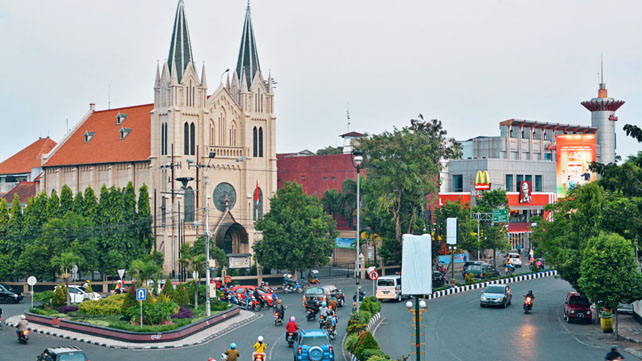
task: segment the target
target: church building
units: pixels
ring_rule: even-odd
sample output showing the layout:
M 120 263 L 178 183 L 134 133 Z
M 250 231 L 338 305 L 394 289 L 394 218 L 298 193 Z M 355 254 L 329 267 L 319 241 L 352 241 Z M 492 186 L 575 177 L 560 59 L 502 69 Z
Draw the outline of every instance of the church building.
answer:
M 254 221 L 269 210 L 268 198 L 277 191 L 276 158 L 276 118 L 274 114 L 274 94 L 272 77 L 265 78 L 260 67 L 249 5 L 246 11 L 237 63 L 225 84 L 221 84 L 210 94 L 204 65 L 199 75 L 195 66 L 183 0 L 178 1 L 167 61 L 157 68 L 153 89 L 153 103 L 98 111 L 92 103 L 89 111 L 57 146 L 42 158 L 41 192 L 60 191 L 65 183 L 76 193 L 90 186 L 98 193 L 102 185 L 124 187 L 131 181 L 137 189 L 145 183 L 149 188 L 154 215 L 155 247 L 165 255 L 164 271 L 175 276 L 179 269 L 179 248 L 186 242 L 190 243 L 205 233 L 208 222 L 212 242 L 229 254 L 250 254 L 255 241 L 262 236 L 254 229 Z

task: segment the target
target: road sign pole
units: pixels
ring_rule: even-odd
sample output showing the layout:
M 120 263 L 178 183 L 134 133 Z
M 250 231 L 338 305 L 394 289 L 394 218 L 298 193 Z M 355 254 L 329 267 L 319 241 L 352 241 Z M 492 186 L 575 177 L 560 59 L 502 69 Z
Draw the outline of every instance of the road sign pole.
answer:
M 142 305 L 142 301 L 143 300 L 139 301 L 140 305 L 140 326 L 142 329 L 143 321 L 143 316 Z

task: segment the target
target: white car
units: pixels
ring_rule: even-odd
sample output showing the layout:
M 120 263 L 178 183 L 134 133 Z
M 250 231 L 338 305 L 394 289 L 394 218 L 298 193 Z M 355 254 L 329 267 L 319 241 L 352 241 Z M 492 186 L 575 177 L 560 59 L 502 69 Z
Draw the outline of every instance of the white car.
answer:
M 70 296 L 71 303 L 80 303 L 86 300 L 99 300 L 101 297 L 99 293 L 93 292 L 86 292 L 83 287 L 71 285 L 67 288 Z
M 508 253 L 509 261 L 513 267 L 522 267 L 522 262 L 519 254 L 517 253 Z

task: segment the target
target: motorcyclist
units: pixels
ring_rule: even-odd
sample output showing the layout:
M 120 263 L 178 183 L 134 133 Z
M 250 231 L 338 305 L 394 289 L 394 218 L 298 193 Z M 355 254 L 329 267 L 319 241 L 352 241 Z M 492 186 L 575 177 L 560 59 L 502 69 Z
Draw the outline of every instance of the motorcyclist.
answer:
M 265 355 L 265 351 L 267 347 L 267 345 L 263 342 L 264 340 L 263 336 L 259 336 L 256 343 L 255 343 L 253 347 L 255 350 L 255 351 L 252 356 L 252 360 L 253 359 L 256 354 L 261 354 Z
M 336 325 L 337 320 L 335 314 L 332 310 L 330 310 L 327 317 L 325 321 L 326 328 L 327 328 L 333 332 L 335 331 Z
M 252 303 L 252 299 L 251 294 L 250 294 L 248 289 L 246 287 L 244 295 L 245 307 L 246 310 L 249 309 Z
M 259 303 L 264 304 L 263 299 L 261 295 L 258 291 L 258 287 L 254 289 L 253 294 L 254 299 L 256 299 Z
M 615 361 L 624 359 L 624 355 L 623 357 L 618 351 L 618 347 L 617 345 L 613 345 L 611 348 L 611 351 L 606 354 L 605 359 L 607 361 Z
M 285 310 L 285 306 L 282 304 L 280 299 L 277 299 L 274 311 L 276 313 L 278 313 L 280 319 L 283 320 L 284 318 Z
M 21 318 L 17 325 L 17 332 L 18 338 L 22 332 L 28 329 L 28 320 L 27 322 L 26 317 L 23 313 L 20 318 Z
M 317 313 L 319 313 L 319 306 L 316 301 L 312 300 L 308 300 L 306 303 L 306 310 L 313 313 L 316 316 Z
M 319 309 L 320 318 L 321 320 L 325 320 L 328 314 L 328 310 L 327 303 L 326 301 L 323 301 L 320 308 Z
M 290 320 L 286 325 L 286 340 L 287 338 L 287 333 L 292 332 L 293 334 L 295 341 L 298 335 L 298 326 L 296 322 L 296 320 L 294 316 L 292 316 L 291 318 L 290 316 Z
M 532 290 L 529 290 L 527 294 L 524 296 L 525 298 L 530 297 L 532 302 L 535 298 Z
M 284 283 L 284 288 L 295 288 L 296 284 L 296 281 L 293 280 L 291 274 L 286 274 L 284 277 L 283 281 Z
M 364 291 L 360 290 L 359 291 L 359 301 L 362 301 L 364 299 L 365 293 Z M 353 294 L 353 301 L 355 302 L 357 301 L 356 297 L 357 297 L 356 291 L 354 296 Z
M 230 346 L 230 348 L 223 353 L 226 357 L 227 355 L 227 361 L 238 361 L 239 356 L 240 358 L 240 354 L 239 352 L 236 348 L 236 344 L 235 343 L 231 343 Z

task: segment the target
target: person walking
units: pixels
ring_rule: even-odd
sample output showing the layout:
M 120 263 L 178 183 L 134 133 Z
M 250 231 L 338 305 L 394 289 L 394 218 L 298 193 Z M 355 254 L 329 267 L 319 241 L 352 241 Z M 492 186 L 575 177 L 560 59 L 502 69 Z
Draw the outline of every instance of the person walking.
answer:
M 522 247 L 521 244 L 518 244 L 517 247 L 517 253 L 521 256 Z

